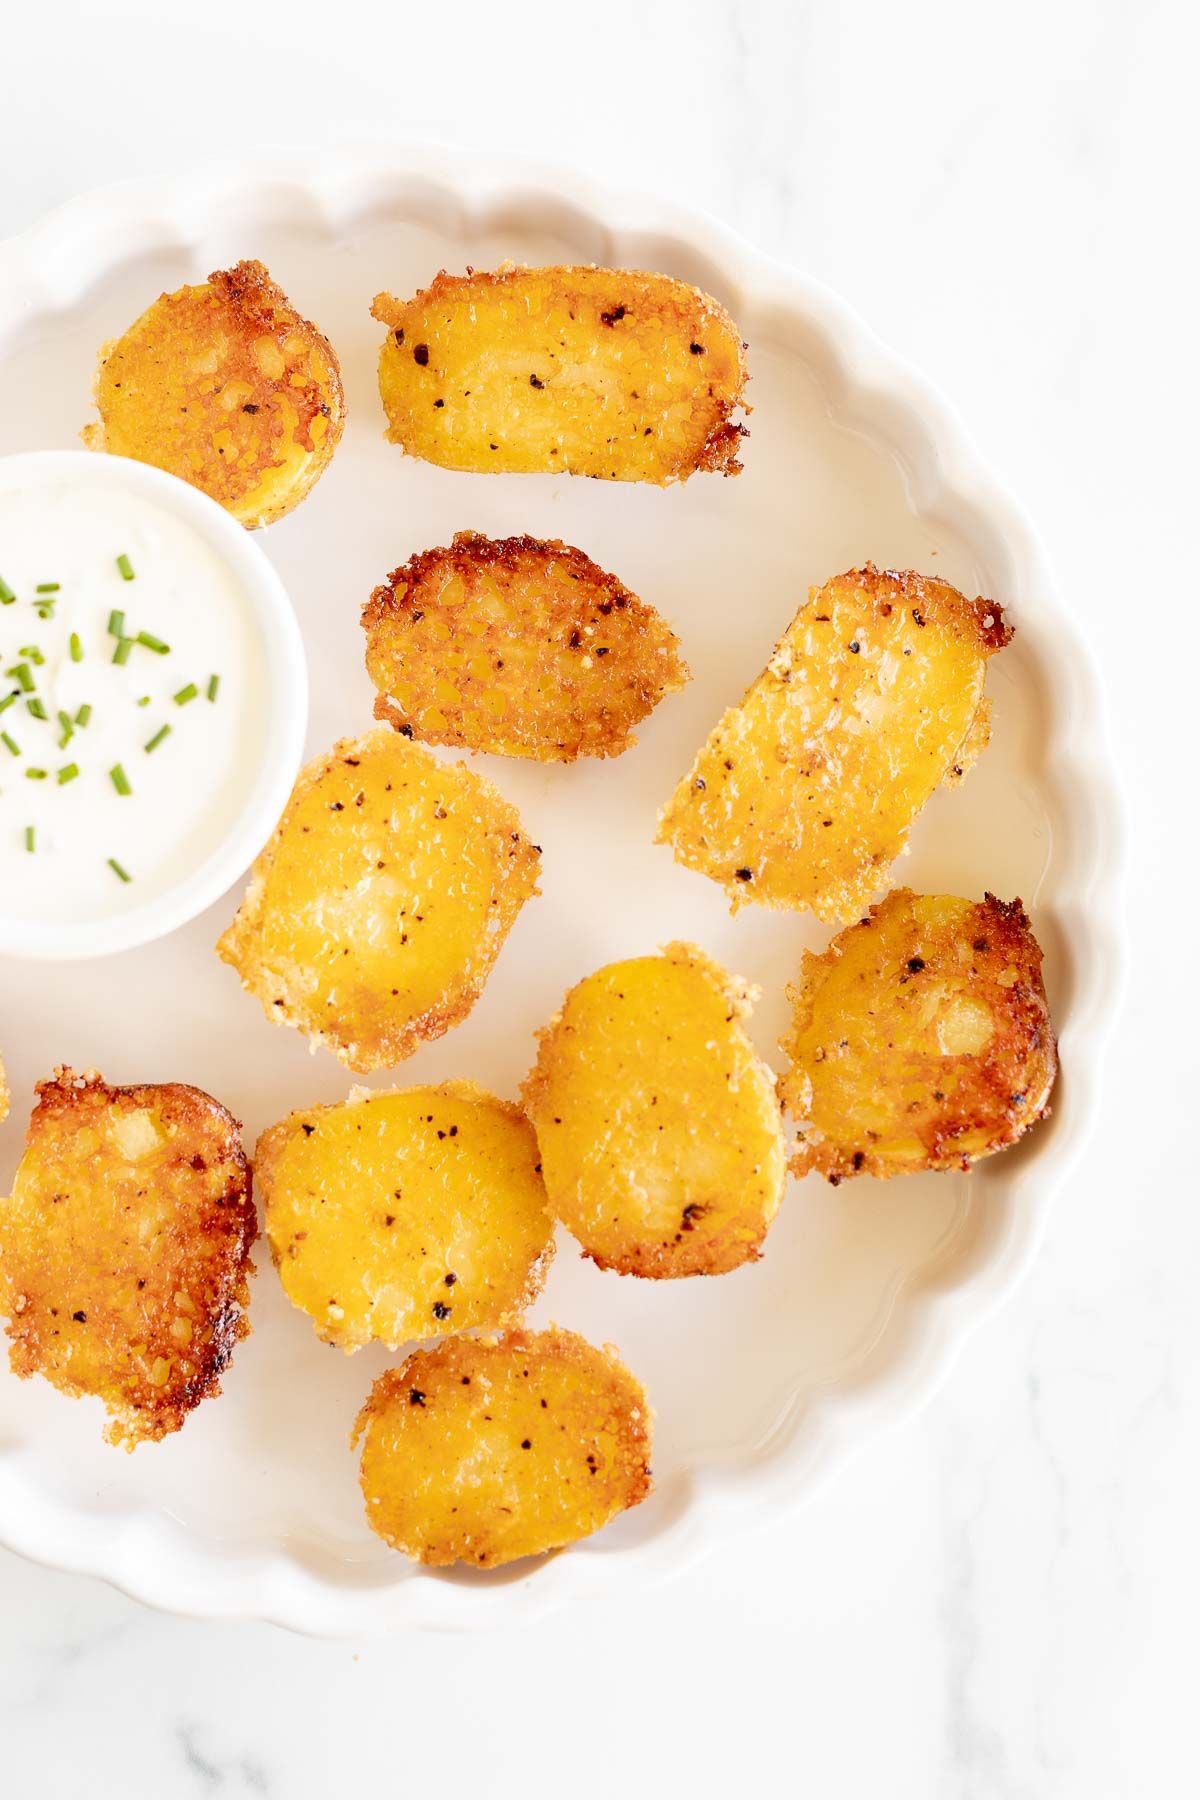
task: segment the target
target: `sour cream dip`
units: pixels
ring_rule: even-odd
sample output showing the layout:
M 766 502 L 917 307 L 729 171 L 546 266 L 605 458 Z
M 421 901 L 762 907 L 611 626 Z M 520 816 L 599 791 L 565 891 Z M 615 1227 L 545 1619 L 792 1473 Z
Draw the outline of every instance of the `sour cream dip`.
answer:
M 50 453 L 0 459 L 0 955 L 82 956 L 123 948 L 172 929 L 216 898 L 250 863 L 281 813 L 299 762 L 308 703 L 303 653 L 291 605 L 269 562 L 236 521 L 189 485 L 137 462 L 85 452 Z

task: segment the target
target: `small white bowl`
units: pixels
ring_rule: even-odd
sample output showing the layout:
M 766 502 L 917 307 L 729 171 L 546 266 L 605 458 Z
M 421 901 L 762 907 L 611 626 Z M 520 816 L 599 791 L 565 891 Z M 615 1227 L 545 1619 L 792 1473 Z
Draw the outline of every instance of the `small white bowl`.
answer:
M 139 495 L 183 519 L 208 544 L 237 581 L 262 644 L 264 730 L 262 754 L 245 783 L 242 803 L 224 837 L 179 881 L 132 908 L 113 915 L 83 920 L 32 920 L 6 913 L 0 904 L 0 955 L 39 960 L 79 960 L 125 951 L 171 933 L 205 910 L 245 873 L 281 816 L 300 763 L 308 713 L 308 677 L 302 638 L 289 596 L 273 565 L 242 525 L 203 492 L 158 468 L 123 457 L 81 451 L 34 451 L 0 458 L 0 484 L 69 477 L 77 473 Z

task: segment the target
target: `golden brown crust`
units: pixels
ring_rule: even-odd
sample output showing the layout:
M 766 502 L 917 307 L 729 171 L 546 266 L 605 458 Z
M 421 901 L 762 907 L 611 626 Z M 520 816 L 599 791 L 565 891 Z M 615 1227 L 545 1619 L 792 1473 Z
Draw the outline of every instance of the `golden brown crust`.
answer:
M 245 259 L 227 270 L 213 272 L 206 283 L 162 295 L 120 337 L 102 350 L 94 388 L 100 421 L 82 433 L 89 446 L 151 463 L 201 488 L 251 528 L 271 522 L 296 506 L 326 468 L 344 427 L 345 403 L 337 357 L 327 339 L 297 312 L 260 262 Z
M 658 841 L 670 843 L 677 860 L 721 883 L 734 909 L 747 901 L 787 910 L 810 910 L 820 919 L 843 924 L 882 886 L 916 816 L 942 780 L 958 780 L 987 741 L 988 717 L 983 690 L 987 660 L 1012 637 L 999 606 L 981 598 L 969 599 L 947 584 L 909 571 L 879 570 L 867 563 L 814 589 L 741 702 L 722 716 L 660 816 Z
M 607 965 L 570 989 L 559 1012 L 538 1035 L 538 1057 L 521 1090 L 537 1134 L 551 1209 L 598 1267 L 657 1280 L 722 1274 L 756 1259 L 783 1195 L 786 1151 L 771 1076 L 740 1027 L 756 991 L 728 973 L 693 944 L 671 943 L 660 954 Z
M 782 1045 L 792 1065 L 778 1083 L 782 1104 L 799 1123 L 800 1137 L 791 1162 L 793 1173 L 819 1172 L 833 1183 L 857 1173 L 883 1178 L 912 1171 L 961 1168 L 1014 1142 L 1046 1112 L 1057 1068 L 1056 1045 L 1041 974 L 1042 953 L 1020 901 L 1005 903 L 988 893 L 981 903 L 899 889 L 835 938 L 823 954 L 804 953 L 800 981 L 789 993 L 795 1007 L 792 1029 Z
M 255 1148 L 255 1170 L 273 1261 L 290 1301 L 309 1315 L 320 1338 L 351 1353 L 372 1340 L 395 1346 L 452 1332 L 516 1324 L 541 1291 L 555 1248 L 534 1133 L 522 1110 L 473 1082 L 455 1081 L 405 1090 L 355 1090 L 344 1104 L 309 1107 L 266 1129 Z
M 439 1567 L 462 1561 L 486 1569 L 557 1549 L 590 1534 L 650 1494 L 650 1415 L 643 1390 L 609 1345 L 599 1349 L 572 1333 L 553 1326 L 541 1332 L 514 1330 L 492 1338 L 453 1338 L 415 1354 L 378 1378 L 356 1422 L 352 1442 L 363 1440 L 361 1482 L 370 1526 L 391 1545 L 418 1562 Z
M 378 728 L 360 738 L 341 740 L 301 771 L 280 823 L 254 865 L 243 902 L 216 948 L 275 1023 L 292 1025 L 359 1073 L 394 1065 L 468 1016 L 520 909 L 536 893 L 540 851 L 523 833 L 519 816 L 493 785 L 461 764 L 446 765 L 403 736 Z
M 93 1070 L 80 1075 L 64 1066 L 40 1084 L 12 1197 L 0 1204 L 0 1313 L 8 1314 L 11 1367 L 21 1378 L 40 1373 L 67 1394 L 99 1396 L 113 1418 L 105 1437 L 128 1448 L 176 1432 L 199 1401 L 220 1392 L 219 1380 L 237 1342 L 247 1334 L 248 1276 L 257 1226 L 239 1123 L 212 1096 L 182 1084 L 110 1086 Z
M 375 701 L 375 716 L 424 742 L 549 761 L 618 755 L 635 743 L 631 728 L 689 676 L 675 637 L 655 610 L 579 550 L 558 541 L 519 536 L 497 539 L 460 531 L 450 546 L 417 553 L 375 589 L 361 617 L 367 636 L 367 669 L 381 696 Z
M 380 385 L 391 439 L 412 454 L 450 468 L 509 473 L 560 472 L 664 484 L 703 471 L 734 475 L 742 468 L 736 453 L 746 428 L 734 419 L 747 379 L 743 343 L 726 310 L 712 297 L 669 276 L 588 266 L 534 268 L 509 265 L 494 271 L 440 272 L 429 286 L 405 302 L 385 292 L 375 296 L 371 314 L 390 329 L 381 354 Z

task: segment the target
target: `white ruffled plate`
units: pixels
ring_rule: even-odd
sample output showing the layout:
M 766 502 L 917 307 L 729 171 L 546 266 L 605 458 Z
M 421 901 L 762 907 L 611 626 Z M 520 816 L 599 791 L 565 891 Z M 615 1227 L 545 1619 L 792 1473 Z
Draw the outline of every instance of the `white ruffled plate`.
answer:
M 680 633 L 695 679 L 645 723 L 638 747 L 615 763 L 553 768 L 480 758 L 545 850 L 544 897 L 526 908 L 471 1019 L 375 1086 L 469 1075 L 510 1096 L 531 1059 L 534 1033 L 572 982 L 604 961 L 683 936 L 763 987 L 751 1030 L 769 1060 L 786 1015 L 783 993 L 802 949 L 829 936 L 808 922 L 747 908 L 732 920 L 715 885 L 682 870 L 652 841 L 656 811 L 711 723 L 757 671 L 810 585 L 863 560 L 930 571 L 1003 603 L 1018 633 L 991 671 L 994 741 L 961 789 L 934 797 L 895 876 L 919 888 L 1024 897 L 1042 941 L 1064 1065 L 1053 1114 L 1023 1145 L 964 1176 L 792 1186 L 760 1264 L 714 1281 L 643 1283 L 597 1272 L 564 1241 L 537 1313 L 618 1345 L 657 1406 L 654 1497 L 591 1541 L 541 1563 L 484 1577 L 414 1570 L 366 1530 L 347 1433 L 385 1352 L 347 1358 L 321 1345 L 264 1265 L 254 1286 L 253 1335 L 237 1352 L 221 1399 L 203 1405 L 174 1440 L 125 1455 L 102 1444 L 100 1408 L 0 1372 L 0 1541 L 47 1564 L 101 1575 L 150 1604 L 196 1615 L 258 1616 L 311 1632 L 355 1634 L 407 1625 L 474 1627 L 529 1615 L 590 1591 L 649 1580 L 797 1504 L 855 1448 L 928 1398 L 962 1341 L 1028 1267 L 1050 1200 L 1096 1117 L 1101 1053 L 1119 989 L 1121 816 L 1095 678 L 1080 629 L 1063 608 L 1032 527 L 979 461 L 943 400 L 822 287 L 764 257 L 720 226 L 636 195 L 598 191 L 521 163 L 406 150 L 220 171 L 203 179 L 127 185 L 75 201 L 0 251 L 0 451 L 71 446 L 89 414 L 94 353 L 160 292 L 245 256 L 259 257 L 339 349 L 351 421 L 332 468 L 300 511 L 260 538 L 294 595 L 312 674 L 311 752 L 370 720 L 358 608 L 386 570 L 462 528 L 559 536 L 579 546 L 658 606 Z M 750 345 L 753 413 L 743 476 L 659 490 L 560 478 L 473 477 L 422 466 L 385 443 L 374 372 L 381 331 L 367 313 L 377 289 L 409 293 L 441 268 L 488 267 L 505 258 L 656 268 L 703 285 L 730 307 Z M 121 1081 L 182 1079 L 207 1088 L 246 1121 L 247 1138 L 294 1106 L 343 1097 L 350 1080 L 332 1059 L 269 1024 L 211 952 L 236 895 L 171 938 L 126 955 L 60 970 L 0 961 L 0 1042 L 14 1101 L 0 1136 L 0 1193 L 15 1167 L 35 1080 L 63 1060 Z

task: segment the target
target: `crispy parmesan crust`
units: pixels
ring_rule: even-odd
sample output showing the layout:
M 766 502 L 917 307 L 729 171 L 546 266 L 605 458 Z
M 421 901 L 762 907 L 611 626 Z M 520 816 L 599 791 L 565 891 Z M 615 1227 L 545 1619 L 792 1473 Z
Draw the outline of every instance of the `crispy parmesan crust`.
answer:
M 110 1087 L 98 1073 L 59 1068 L 39 1088 L 12 1197 L 0 1203 L 0 1312 L 7 1314 L 11 1369 L 21 1378 L 40 1373 L 67 1394 L 100 1397 L 112 1418 L 105 1437 L 130 1449 L 178 1430 L 201 1400 L 221 1392 L 219 1380 L 238 1341 L 248 1334 L 250 1255 L 257 1231 L 250 1172 L 236 1119 L 208 1094 L 181 1084 Z
M 792 1028 L 782 1046 L 792 1065 L 778 1083 L 781 1104 L 800 1126 L 792 1173 L 818 1172 L 834 1183 L 855 1174 L 885 1178 L 913 1171 L 959 1169 L 1012 1144 L 1046 1113 L 1057 1069 L 1056 1045 L 1041 973 L 1042 952 L 1020 901 L 1004 902 L 989 894 L 979 903 L 898 889 L 817 955 L 805 952 L 799 982 L 788 993 L 795 1007 Z
M 814 589 L 741 702 L 723 715 L 660 816 L 658 841 L 670 843 L 677 860 L 721 883 L 735 910 L 746 901 L 786 910 L 810 910 L 821 920 L 845 924 L 884 883 L 916 817 L 942 780 L 958 781 L 988 742 L 989 715 L 983 689 L 987 660 L 1012 637 L 999 605 L 910 571 L 880 570 L 868 563 Z
M 490 1338 L 453 1338 L 415 1354 L 377 1379 L 355 1425 L 352 1443 L 363 1442 L 360 1479 L 370 1526 L 391 1546 L 418 1562 L 441 1567 L 461 1561 L 485 1569 L 555 1550 L 589 1535 L 650 1494 L 651 1416 L 643 1390 L 610 1345 L 599 1349 L 569 1331 L 553 1326 L 539 1332 L 515 1330 Z
M 522 1099 L 537 1132 L 551 1209 L 598 1267 L 657 1280 L 722 1274 L 756 1259 L 782 1198 L 786 1152 L 771 1077 L 741 1028 L 758 990 L 728 973 L 693 944 L 671 943 L 659 955 L 608 965 L 574 987 L 549 1025 L 538 1032 L 538 1059 L 523 1085 Z
M 291 1302 L 309 1315 L 321 1339 L 351 1352 L 374 1340 L 399 1345 L 452 1332 L 517 1324 L 541 1291 L 555 1248 L 533 1130 L 521 1109 L 473 1082 L 460 1080 L 406 1090 L 355 1089 L 347 1102 L 297 1111 L 259 1136 L 254 1168 L 274 1265 Z
M 566 472 L 604 479 L 646 481 L 661 485 L 704 471 L 734 476 L 742 468 L 737 453 L 746 428 L 735 419 L 747 378 L 743 345 L 727 310 L 704 292 L 665 275 L 593 267 L 509 267 L 457 276 L 441 271 L 428 288 L 404 302 L 385 292 L 376 296 L 371 311 L 390 331 L 381 353 L 380 384 L 390 439 L 409 453 L 449 468 L 502 473 Z
M 375 716 L 427 743 L 550 761 L 619 755 L 636 741 L 630 729 L 689 677 L 675 637 L 657 612 L 579 550 L 557 541 L 518 536 L 497 540 L 461 531 L 450 546 L 417 553 L 375 589 L 361 619 L 367 634 L 367 669 L 381 696 L 375 701 Z
M 337 357 L 327 339 L 297 312 L 260 262 L 243 260 L 227 270 L 213 272 L 206 283 L 160 296 L 121 337 L 102 349 L 94 387 L 101 422 L 87 426 L 82 435 L 88 446 L 151 463 L 201 488 L 252 529 L 273 521 L 299 504 L 329 463 L 344 426 L 345 403 Z
M 445 765 L 403 736 L 378 729 L 360 738 L 341 740 L 301 771 L 279 825 L 254 865 L 242 905 L 216 947 L 219 957 L 235 969 L 273 1022 L 294 1027 L 358 1073 L 393 1066 L 467 1017 L 523 904 L 536 893 L 540 849 L 524 835 L 518 814 L 491 783 L 461 764 Z

